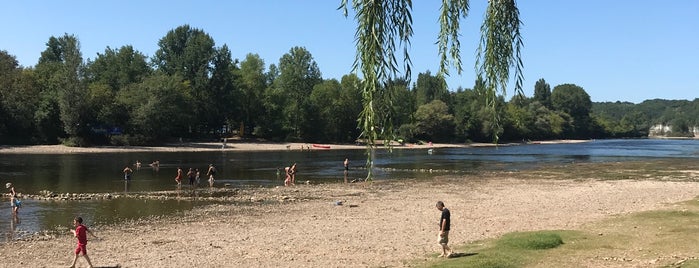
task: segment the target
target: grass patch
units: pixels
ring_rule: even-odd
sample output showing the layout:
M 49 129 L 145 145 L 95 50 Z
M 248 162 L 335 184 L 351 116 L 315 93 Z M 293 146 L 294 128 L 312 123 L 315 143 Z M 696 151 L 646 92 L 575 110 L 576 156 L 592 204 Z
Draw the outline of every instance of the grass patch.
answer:
M 531 250 L 539 250 L 555 248 L 563 244 L 563 241 L 561 237 L 558 233 L 550 231 L 541 231 L 537 232 L 522 232 L 506 234 L 497 241 L 497 245 L 504 248 Z
M 496 239 L 475 242 L 455 248 L 455 252 L 464 252 L 455 258 L 445 259 L 436 258 L 423 265 L 429 267 L 484 267 L 489 268 L 542 267 L 693 267 L 699 268 L 699 254 L 696 250 L 699 240 L 699 200 L 695 199 L 690 201 L 679 203 L 671 210 L 663 210 L 649 211 L 625 215 L 585 225 L 578 230 L 519 232 L 506 234 Z
M 455 257 L 444 260 L 436 260 L 425 265 L 429 267 L 438 267 L 442 268 L 453 267 L 508 268 L 522 267 L 538 259 L 546 250 L 555 248 L 563 244 L 563 235 L 573 234 L 576 232 L 564 231 L 536 231 L 532 232 L 519 232 L 507 234 L 497 239 L 482 241 L 478 241 L 455 249 L 455 252 L 464 252 L 458 253 Z

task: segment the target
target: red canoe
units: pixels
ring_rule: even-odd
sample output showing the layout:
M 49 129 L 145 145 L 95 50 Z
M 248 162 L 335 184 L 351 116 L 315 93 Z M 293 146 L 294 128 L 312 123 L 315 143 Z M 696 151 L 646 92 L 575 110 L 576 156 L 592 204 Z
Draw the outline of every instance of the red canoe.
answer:
M 326 145 L 312 144 L 312 145 L 314 148 L 329 149 L 331 148 L 330 145 Z

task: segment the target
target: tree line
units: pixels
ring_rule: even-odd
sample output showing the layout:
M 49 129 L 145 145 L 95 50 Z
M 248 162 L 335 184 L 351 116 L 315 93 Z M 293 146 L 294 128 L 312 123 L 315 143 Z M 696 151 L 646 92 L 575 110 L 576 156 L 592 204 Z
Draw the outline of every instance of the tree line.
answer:
M 349 72 L 340 79 L 323 79 L 319 68 L 310 52 L 302 47 L 293 47 L 275 63 L 267 65 L 257 54 L 250 53 L 242 60 L 232 59 L 228 45 L 216 46 L 212 37 L 202 30 L 183 25 L 170 31 L 158 41 L 159 49 L 149 58 L 128 44 L 116 49 L 108 47 L 93 59 L 83 60 L 78 37 L 68 34 L 49 38 L 37 64 L 31 67 L 22 67 L 8 51 L 0 51 L 0 144 L 64 144 L 74 146 L 109 145 L 154 145 L 175 140 L 209 140 L 238 135 L 242 137 L 279 141 L 355 143 L 363 131 L 357 120 L 363 108 L 363 79 Z M 578 138 L 633 137 L 646 135 L 649 125 L 657 123 L 670 123 L 680 130 L 697 125 L 698 102 L 653 100 L 636 105 L 629 103 L 592 103 L 589 96 L 582 87 L 572 84 L 557 85 L 553 89 L 542 79 L 536 82 L 534 97 L 516 95 L 507 102 L 502 95 L 490 100 L 486 84 L 479 78 L 470 89 L 448 90 L 444 77 L 425 71 L 411 84 L 406 80 L 392 79 L 378 85 L 383 88 L 371 97 L 376 120 L 372 126 L 379 132 L 394 133 L 393 139 L 409 142 L 425 141 L 446 142 L 491 141 L 498 139 L 507 141 Z

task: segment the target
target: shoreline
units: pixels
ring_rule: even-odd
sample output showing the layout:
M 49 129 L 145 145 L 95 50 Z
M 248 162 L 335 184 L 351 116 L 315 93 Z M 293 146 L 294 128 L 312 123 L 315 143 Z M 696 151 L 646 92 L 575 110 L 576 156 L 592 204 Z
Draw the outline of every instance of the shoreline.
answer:
M 87 223 L 100 239 L 88 242 L 89 255 L 96 266 L 123 267 L 392 267 L 413 266 L 435 258 L 440 249 L 434 240 L 439 215 L 433 203 L 441 199 L 452 212 L 452 231 L 449 238 L 452 247 L 517 231 L 552 229 L 574 229 L 588 223 L 635 212 L 671 208 L 674 203 L 693 199 L 699 191 L 699 184 L 688 182 L 641 180 L 606 181 L 593 178 L 583 179 L 526 179 L 515 173 L 500 172 L 466 176 L 444 176 L 426 180 L 393 180 L 370 183 L 299 185 L 292 187 L 242 189 L 234 197 L 247 202 L 215 204 L 175 215 L 143 219 L 105 226 L 92 226 L 88 218 Z M 75 242 L 67 231 L 62 234 L 0 244 L 0 252 L 5 258 L 7 267 L 60 267 L 70 265 Z M 635 259 L 630 265 L 646 263 L 644 259 Z
M 245 142 L 236 141 L 226 143 L 224 149 L 221 142 L 200 142 L 178 143 L 167 144 L 163 146 L 106 146 L 84 147 L 70 147 L 62 145 L 0 145 L 0 154 L 61 154 L 84 153 L 119 153 L 142 152 L 200 152 L 223 151 L 306 151 L 341 150 L 358 150 L 367 149 L 366 145 L 336 144 L 323 144 L 322 146 L 328 148 L 317 148 L 311 143 L 283 143 Z M 430 144 L 416 144 L 392 145 L 392 149 L 419 149 L 442 148 L 462 148 L 524 145 L 525 143 L 507 143 L 503 144 L 481 143 L 460 144 L 438 143 Z M 554 140 L 550 141 L 533 141 L 526 144 L 559 144 L 588 142 L 591 140 Z M 384 145 L 378 145 L 374 148 L 380 149 L 384 149 Z

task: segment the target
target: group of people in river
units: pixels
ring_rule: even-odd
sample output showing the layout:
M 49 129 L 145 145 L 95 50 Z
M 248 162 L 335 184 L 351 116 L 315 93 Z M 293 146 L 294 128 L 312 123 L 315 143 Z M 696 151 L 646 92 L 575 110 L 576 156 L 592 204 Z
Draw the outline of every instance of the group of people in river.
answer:
M 201 180 L 200 170 L 197 168 L 191 168 L 191 166 L 186 174 L 190 187 L 195 187 L 199 185 Z M 210 187 L 214 186 L 215 179 L 215 175 L 217 171 L 213 164 L 209 164 L 206 174 L 208 177 L 208 182 Z M 178 188 L 180 188 L 185 175 L 183 170 L 181 167 L 177 167 L 176 175 L 174 179 L 177 184 Z M 124 181 L 128 183 L 131 179 L 134 171 L 131 167 L 127 165 L 122 171 L 124 175 Z M 160 163 L 161 161 L 157 160 L 149 164 L 155 171 L 159 171 Z M 137 160 L 134 166 L 137 170 L 141 168 L 141 162 Z
M 192 168 L 190 167 L 186 175 L 188 179 L 189 185 L 191 187 L 197 187 L 200 183 L 200 172 L 198 168 Z M 215 180 L 215 175 L 217 171 L 213 164 L 209 164 L 206 175 L 208 178 L 209 187 L 213 187 Z M 177 171 L 175 178 L 175 182 L 177 183 L 178 188 L 180 188 L 184 177 L 184 173 L 182 168 L 178 166 Z

